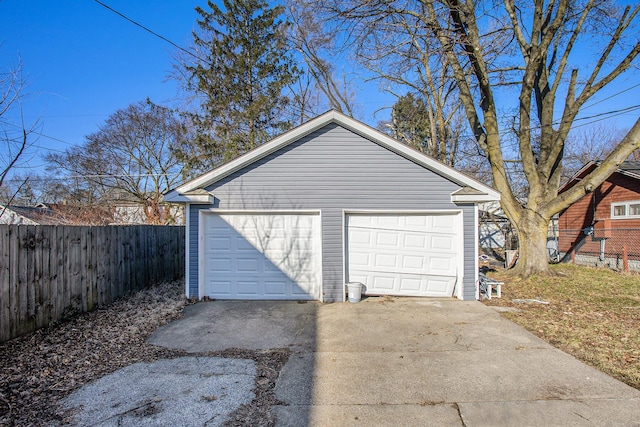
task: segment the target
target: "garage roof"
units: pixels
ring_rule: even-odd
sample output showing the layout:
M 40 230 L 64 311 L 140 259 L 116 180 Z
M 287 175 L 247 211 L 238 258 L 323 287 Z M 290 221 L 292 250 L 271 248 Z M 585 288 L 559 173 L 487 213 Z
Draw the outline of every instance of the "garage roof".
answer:
M 417 151 L 406 145 L 363 123 L 334 110 L 331 110 L 283 134 L 253 150 L 168 192 L 164 197 L 166 202 L 189 203 L 211 203 L 212 195 L 202 189 L 257 161 L 283 148 L 305 136 L 329 124 L 336 124 L 349 130 L 456 183 L 463 188 L 452 194 L 452 202 L 478 202 L 499 200 L 500 196 L 497 191 L 426 155 Z

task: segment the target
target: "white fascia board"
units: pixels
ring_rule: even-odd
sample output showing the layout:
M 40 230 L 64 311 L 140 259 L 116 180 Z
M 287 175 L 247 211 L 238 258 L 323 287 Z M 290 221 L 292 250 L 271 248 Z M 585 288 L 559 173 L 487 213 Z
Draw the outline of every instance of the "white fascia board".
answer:
M 164 199 L 166 202 L 177 203 L 196 203 L 211 204 L 213 201 L 213 196 L 210 194 L 197 194 L 189 195 L 181 194 L 176 190 L 174 190 L 164 195 Z
M 452 203 L 479 203 L 495 201 L 499 201 L 500 197 L 499 192 L 497 195 L 483 194 L 475 194 L 467 195 L 463 194 L 461 195 L 451 194 L 451 199 Z

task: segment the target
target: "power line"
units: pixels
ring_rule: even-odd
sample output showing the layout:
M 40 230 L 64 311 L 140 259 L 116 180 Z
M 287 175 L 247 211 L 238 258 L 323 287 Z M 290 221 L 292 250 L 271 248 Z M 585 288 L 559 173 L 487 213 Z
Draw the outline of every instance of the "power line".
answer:
M 624 113 L 636 110 L 636 109 L 640 109 L 640 104 L 632 106 L 621 109 L 615 110 L 611 110 L 607 112 L 600 113 L 589 116 L 581 117 L 575 119 L 574 121 L 582 120 L 586 120 L 603 116 L 608 115 L 612 115 L 612 116 L 624 114 Z
M 60 139 L 34 130 L 29 130 L 31 131 L 27 131 L 27 135 L 32 134 L 36 135 L 56 141 L 67 145 L 76 146 L 76 144 L 65 141 Z M 62 153 L 65 153 L 65 151 L 33 144 L 28 144 L 29 147 L 33 147 L 40 148 L 45 150 L 54 151 Z M 23 129 L 23 127 L 19 125 L 13 123 L 7 122 L 3 124 L 18 128 Z
M 640 83 L 639 83 L 611 95 L 610 96 L 588 105 L 584 106 L 583 109 L 586 109 L 603 102 L 631 90 L 639 86 L 640 86 Z
M 192 52 L 182 47 L 165 37 L 155 32 L 149 28 L 130 18 L 113 8 L 104 3 L 99 0 L 93 0 L 97 3 L 105 8 L 121 17 L 131 23 L 141 28 L 156 37 L 168 43 L 183 52 L 195 58 L 200 61 L 207 63 L 208 62 Z
M 132 178 L 155 177 L 160 177 L 164 176 L 169 177 L 181 177 L 183 173 L 177 172 L 172 173 L 160 173 L 156 174 L 152 173 L 146 174 L 103 174 L 81 175 L 56 176 L 54 177 L 50 176 L 44 177 L 30 177 L 29 181 L 62 181 L 74 179 L 105 178 Z M 20 178 L 12 178 L 7 179 L 8 182 L 20 180 Z

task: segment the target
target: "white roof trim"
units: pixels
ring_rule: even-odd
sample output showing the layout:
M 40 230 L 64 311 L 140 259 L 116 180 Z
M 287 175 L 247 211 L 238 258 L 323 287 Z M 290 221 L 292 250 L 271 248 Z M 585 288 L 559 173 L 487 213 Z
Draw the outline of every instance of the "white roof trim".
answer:
M 451 194 L 451 201 L 454 203 L 480 203 L 494 201 L 499 201 L 501 197 L 487 194 L 472 194 L 474 195 L 468 194 Z
M 178 197 L 196 189 L 205 187 L 286 146 L 315 131 L 331 123 L 336 123 L 362 136 L 451 180 L 462 186 L 468 186 L 486 194 L 487 198 L 481 200 L 499 200 L 500 196 L 497 191 L 463 174 L 448 166 L 409 147 L 371 127 L 334 110 L 331 110 L 289 131 L 253 150 L 231 161 L 176 188 L 165 195 L 167 201 L 181 202 Z
M 164 195 L 164 201 L 174 203 L 196 203 L 211 204 L 213 201 L 213 196 L 210 194 L 181 194 L 176 191 L 177 190 L 173 190 Z

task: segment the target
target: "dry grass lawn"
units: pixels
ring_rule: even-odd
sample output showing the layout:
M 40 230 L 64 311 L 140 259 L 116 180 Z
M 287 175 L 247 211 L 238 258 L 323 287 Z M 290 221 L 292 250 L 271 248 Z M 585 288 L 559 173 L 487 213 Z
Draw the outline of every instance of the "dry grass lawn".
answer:
M 502 299 L 493 298 L 484 301 L 487 305 L 510 306 L 520 310 L 503 312 L 503 316 L 519 324 L 546 341 L 586 363 L 622 381 L 635 388 L 640 390 L 640 274 L 624 274 L 603 269 L 597 269 L 566 264 L 560 264 L 552 267 L 558 275 L 553 277 L 532 277 L 525 280 L 512 277 L 505 271 L 491 272 L 489 276 L 506 282 L 502 287 Z M 541 300 L 549 303 L 520 302 L 516 300 Z

